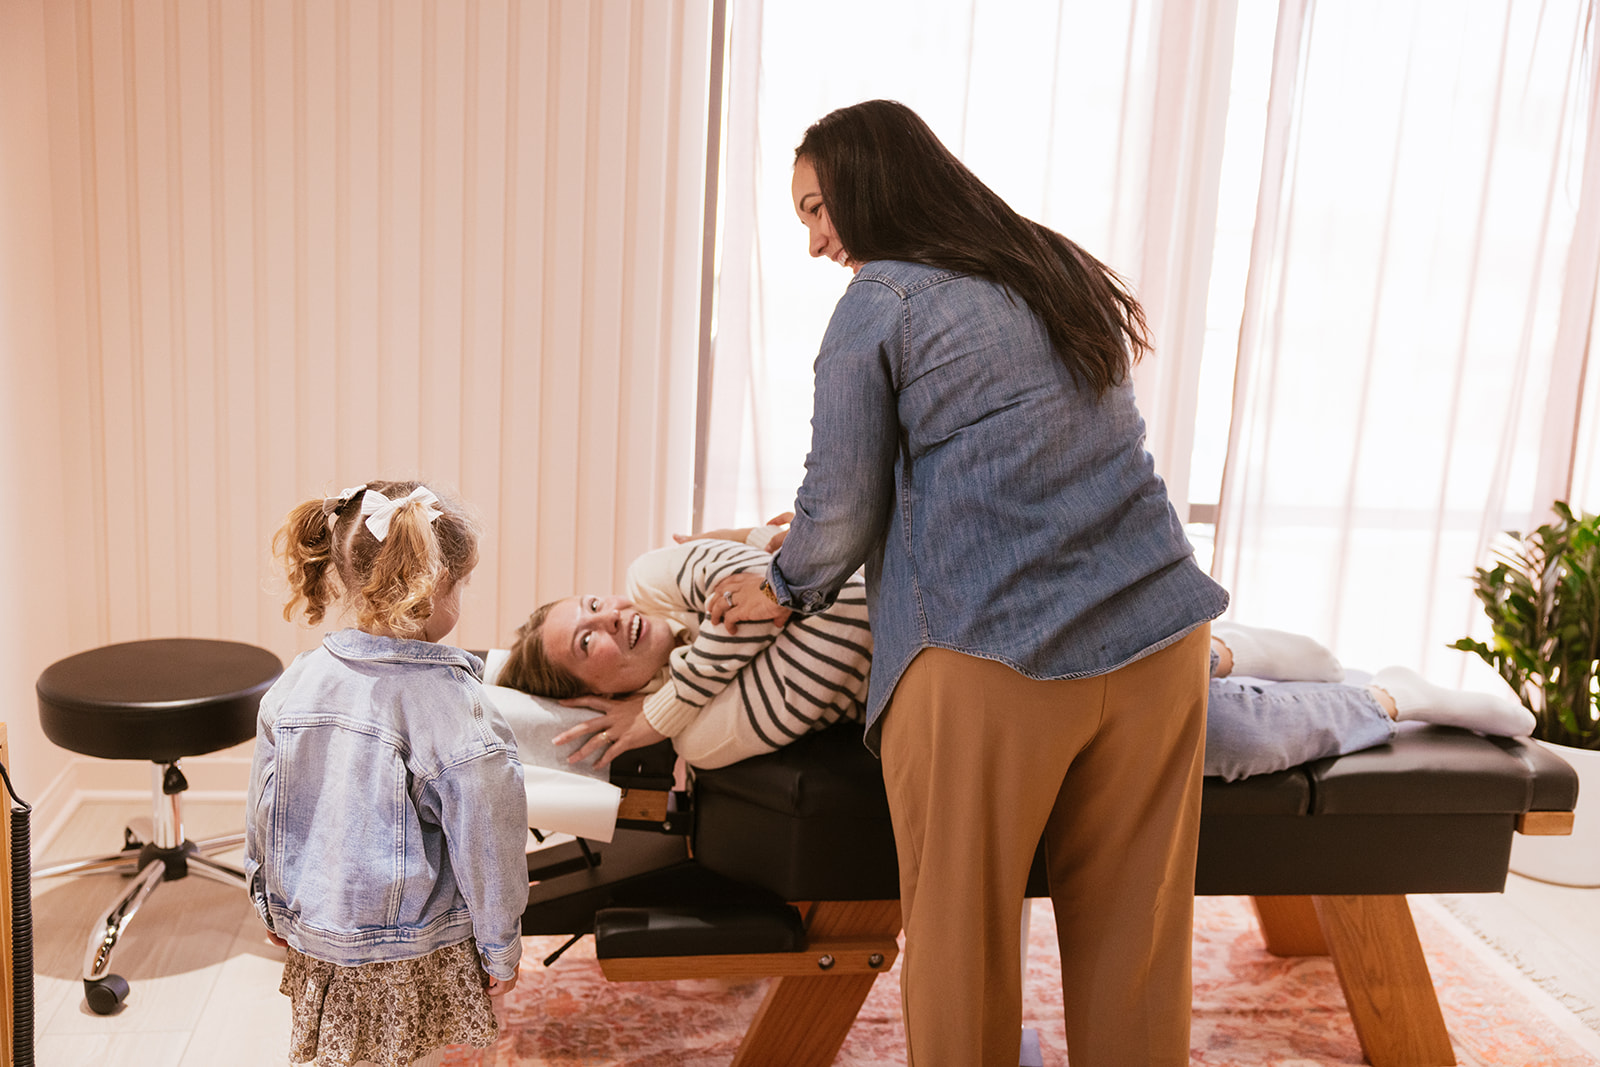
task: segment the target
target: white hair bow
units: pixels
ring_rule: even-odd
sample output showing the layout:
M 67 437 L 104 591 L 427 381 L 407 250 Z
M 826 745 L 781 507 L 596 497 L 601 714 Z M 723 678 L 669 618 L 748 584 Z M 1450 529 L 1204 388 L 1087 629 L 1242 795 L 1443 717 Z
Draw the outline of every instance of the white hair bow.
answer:
M 380 543 L 386 539 L 392 519 L 401 507 L 412 502 L 420 503 L 429 508 L 428 521 L 433 523 L 442 513 L 437 496 L 424 486 L 419 486 L 403 498 L 389 499 L 379 491 L 368 489 L 362 499 L 361 510 L 366 519 L 367 528 Z
M 367 485 L 363 484 L 342 490 L 337 496 L 325 498 L 322 504 L 322 510 L 330 536 L 334 535 L 337 521 L 340 514 L 351 498 L 365 490 Z

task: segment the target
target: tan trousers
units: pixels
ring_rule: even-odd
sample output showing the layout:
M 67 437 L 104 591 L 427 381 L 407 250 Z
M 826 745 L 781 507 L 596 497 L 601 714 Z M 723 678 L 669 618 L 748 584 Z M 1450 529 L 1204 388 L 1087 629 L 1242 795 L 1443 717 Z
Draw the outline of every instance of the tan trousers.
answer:
M 902 997 L 908 1040 L 908 1064 L 918 1067 L 1012 1066 L 1018 1061 L 1021 1020 L 1019 915 L 1031 859 L 1044 839 L 1060 945 L 1067 1042 L 1073 1066 L 1188 1064 L 1192 920 L 1209 651 L 1208 625 L 1171 646 L 1107 675 L 1078 680 L 1034 681 L 991 661 L 935 648 L 921 652 L 899 682 L 883 723 L 882 758 L 899 857 L 906 953 L 902 961 Z

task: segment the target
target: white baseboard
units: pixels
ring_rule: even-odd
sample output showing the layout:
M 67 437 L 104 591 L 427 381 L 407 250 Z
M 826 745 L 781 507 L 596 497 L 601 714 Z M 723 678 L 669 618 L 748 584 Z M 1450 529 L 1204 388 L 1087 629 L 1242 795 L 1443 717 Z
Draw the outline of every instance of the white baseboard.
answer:
M 36 859 L 60 831 L 80 805 L 91 800 L 120 799 L 137 800 L 149 805 L 153 787 L 152 764 L 143 761 L 98 759 L 76 756 L 37 798 L 31 818 L 31 851 Z M 251 760 L 248 755 L 215 755 L 189 758 L 179 764 L 190 786 L 185 796 L 195 800 L 243 801 L 248 788 Z

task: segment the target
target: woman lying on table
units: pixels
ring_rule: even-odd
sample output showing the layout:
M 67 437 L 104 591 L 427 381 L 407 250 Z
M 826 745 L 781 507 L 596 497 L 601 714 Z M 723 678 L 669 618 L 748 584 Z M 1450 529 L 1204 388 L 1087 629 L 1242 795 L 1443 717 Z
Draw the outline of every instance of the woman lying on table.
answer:
M 495 684 L 603 712 L 554 739 L 557 745 L 588 737 L 571 761 L 585 760 L 603 749 L 602 767 L 622 752 L 669 738 L 690 766 L 718 767 L 783 746 L 807 732 L 843 720 L 859 721 L 866 696 L 872 649 L 863 581 L 852 578 L 828 611 L 778 624 L 741 622 L 736 631 L 707 622 L 714 586 L 731 573 L 763 573 L 772 557 L 765 549 L 776 527 L 737 531 L 748 543 L 713 538 L 693 540 L 643 554 L 628 568 L 626 595 L 580 595 L 544 604 L 522 625 Z
M 601 713 L 555 738 L 558 744 L 587 739 L 571 758 L 575 762 L 600 754 L 602 767 L 621 752 L 671 738 L 678 753 L 693 767 L 718 767 L 779 748 L 808 732 L 846 720 L 860 722 L 872 652 L 863 582 L 853 577 L 830 610 L 821 614 L 795 617 L 783 626 L 742 621 L 734 631 L 718 623 L 727 597 L 718 584 L 736 572 L 765 575 L 780 527 L 733 531 L 745 540 L 697 539 L 644 554 L 628 570 L 626 596 L 579 595 L 542 605 L 521 628 L 496 683 Z M 1511 696 L 1442 689 L 1402 666 L 1384 668 L 1366 685 L 1342 685 L 1343 669 L 1330 652 L 1308 637 L 1218 620 L 1213 625 L 1204 773 L 1234 780 L 1381 744 L 1393 736 L 1399 721 L 1421 721 L 1506 736 L 1527 735 L 1534 716 Z M 1277 683 L 1236 682 L 1235 675 Z

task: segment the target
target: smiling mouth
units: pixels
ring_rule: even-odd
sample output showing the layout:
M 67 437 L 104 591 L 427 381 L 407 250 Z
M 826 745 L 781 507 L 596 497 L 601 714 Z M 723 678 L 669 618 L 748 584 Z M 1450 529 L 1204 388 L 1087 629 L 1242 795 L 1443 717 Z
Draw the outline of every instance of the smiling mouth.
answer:
M 633 619 L 629 629 L 629 645 L 630 649 L 635 647 L 642 633 L 644 622 L 642 615 L 636 614 Z

